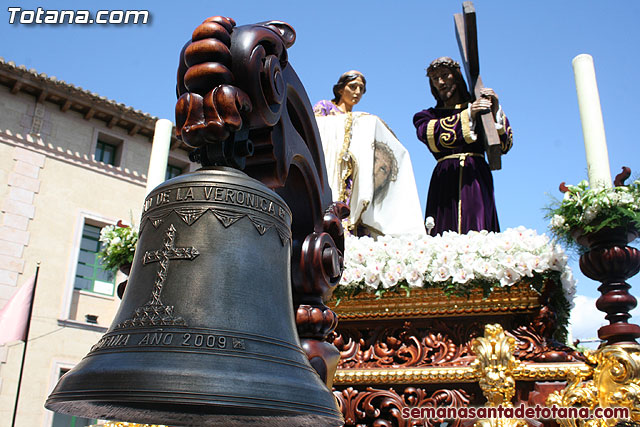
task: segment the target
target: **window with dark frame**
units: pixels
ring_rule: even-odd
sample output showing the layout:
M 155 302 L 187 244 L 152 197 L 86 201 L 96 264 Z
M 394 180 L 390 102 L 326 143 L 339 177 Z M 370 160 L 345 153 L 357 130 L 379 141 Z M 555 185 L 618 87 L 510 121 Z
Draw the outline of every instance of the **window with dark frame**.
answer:
M 169 164 L 168 163 L 165 176 L 165 180 L 168 180 L 172 178 L 180 175 L 183 173 L 183 169 L 179 167 Z
M 115 284 L 115 274 L 109 271 L 104 270 L 101 262 L 97 255 L 101 248 L 101 244 L 99 240 L 101 227 L 85 224 L 83 230 L 74 285 L 74 289 L 82 290 L 110 296 L 114 296 Z
M 116 166 L 116 156 L 118 147 L 116 145 L 112 144 L 99 140 L 98 140 L 96 145 L 95 156 L 95 160 L 101 162 L 112 165 Z

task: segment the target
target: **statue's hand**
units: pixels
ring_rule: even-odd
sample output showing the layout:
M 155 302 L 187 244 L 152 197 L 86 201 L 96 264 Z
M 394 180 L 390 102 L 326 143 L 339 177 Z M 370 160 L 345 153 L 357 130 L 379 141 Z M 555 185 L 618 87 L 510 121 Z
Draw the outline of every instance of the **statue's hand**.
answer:
M 233 132 L 242 128 L 242 112 L 251 111 L 251 102 L 245 92 L 238 88 L 230 85 L 234 79 L 231 69 L 231 55 L 230 51 L 231 35 L 236 22 L 229 18 L 216 16 L 207 19 L 193 31 L 191 42 L 187 43 L 180 54 L 180 63 L 178 71 L 176 115 L 177 134 L 184 142 L 193 147 L 199 147 L 208 142 L 213 143 L 227 140 Z
M 471 103 L 470 108 L 471 117 L 475 119 L 478 114 L 483 114 L 489 112 L 491 109 L 491 104 L 492 106 L 491 100 L 487 98 L 482 97 Z
M 494 117 L 494 120 L 497 120 L 497 115 L 499 108 L 499 102 L 498 97 L 494 90 L 490 88 L 482 88 L 480 91 L 482 97 L 490 100 L 491 102 L 491 110 Z
M 497 105 L 499 104 L 498 97 L 494 90 L 490 88 L 485 87 L 480 90 L 481 95 L 482 97 L 489 98 L 492 102 L 492 103 Z

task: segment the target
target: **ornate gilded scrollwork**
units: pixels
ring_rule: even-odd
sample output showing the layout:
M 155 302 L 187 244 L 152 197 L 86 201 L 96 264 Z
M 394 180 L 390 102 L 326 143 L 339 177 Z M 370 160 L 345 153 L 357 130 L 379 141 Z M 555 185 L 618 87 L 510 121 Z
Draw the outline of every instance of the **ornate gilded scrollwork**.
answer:
M 480 387 L 490 406 L 495 407 L 499 406 L 508 407 L 513 406 L 511 401 L 515 393 L 515 371 L 522 363 L 514 358 L 516 340 L 512 337 L 506 335 L 500 324 L 485 325 L 485 336 L 473 339 L 471 346 L 477 358 L 472 365 L 478 374 Z M 527 425 L 524 420 L 512 419 L 483 419 L 476 422 L 475 427 L 514 427 Z
M 630 419 L 636 422 L 640 421 L 640 345 L 607 345 L 588 355 L 588 362 L 594 367 L 592 376 L 584 374 L 571 377 L 567 387 L 562 391 L 551 394 L 547 400 L 547 405 L 555 404 L 559 406 L 588 407 L 592 412 L 595 408 L 620 407 L 629 408 Z M 603 427 L 615 425 L 619 420 L 618 418 L 585 420 L 563 419 L 557 420 L 562 427 Z
M 625 346 L 616 345 L 603 347 L 593 355 L 597 364 L 594 374 L 594 382 L 599 392 L 599 404 L 603 407 L 628 407 L 631 411 L 631 420 L 640 421 L 640 346 L 634 345 Z
M 549 395 L 546 401 L 547 406 L 552 405 L 570 407 L 588 407 L 591 411 L 597 406 L 597 390 L 592 382 L 586 382 L 584 381 L 592 375 L 587 372 L 574 373 L 568 378 L 567 387 L 561 392 L 555 392 Z M 567 419 L 563 420 L 557 420 L 562 427 L 594 426 L 599 424 L 593 424 L 592 420 L 588 421 L 583 424 L 574 419 Z

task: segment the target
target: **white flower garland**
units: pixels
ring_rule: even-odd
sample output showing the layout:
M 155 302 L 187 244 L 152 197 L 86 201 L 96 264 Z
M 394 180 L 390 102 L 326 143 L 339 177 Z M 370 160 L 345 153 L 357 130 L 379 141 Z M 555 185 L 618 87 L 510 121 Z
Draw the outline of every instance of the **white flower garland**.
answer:
M 501 287 L 511 287 L 525 277 L 533 277 L 533 273 L 543 273 L 551 270 L 561 272 L 562 288 L 568 302 L 573 306 L 573 300 L 576 290 L 576 282 L 567 263 L 568 258 L 561 246 L 552 243 L 546 235 L 538 235 L 535 231 L 522 226 L 515 229 L 511 228 L 499 233 L 485 231 L 462 234 L 447 232 L 437 236 L 396 238 L 387 236 L 381 237 L 377 240 L 367 237 L 346 236 L 345 245 L 345 267 L 340 286 L 357 286 L 362 284 L 373 293 L 380 288 L 389 289 L 404 281 L 412 288 L 422 287 L 426 284 L 451 281 L 455 284 L 464 285 L 476 280 L 493 281 Z

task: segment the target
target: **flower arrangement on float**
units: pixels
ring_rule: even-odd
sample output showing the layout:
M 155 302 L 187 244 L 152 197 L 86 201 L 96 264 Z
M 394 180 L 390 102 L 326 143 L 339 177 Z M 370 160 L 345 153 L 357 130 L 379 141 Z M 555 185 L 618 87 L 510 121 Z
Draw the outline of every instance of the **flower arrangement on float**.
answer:
M 575 281 L 567 264 L 568 257 L 559 245 L 554 245 L 546 235 L 539 235 L 535 231 L 522 227 L 508 229 L 501 233 L 483 231 L 464 234 L 446 232 L 441 235 L 417 238 L 382 236 L 376 240 L 366 237 L 347 236 L 345 243 L 345 268 L 338 292 L 343 294 L 367 291 L 380 295 L 393 290 L 437 286 L 458 294 L 466 294 L 472 289 L 480 287 L 489 291 L 495 286 L 511 287 L 525 277 L 533 278 L 547 272 L 555 271 L 560 274 L 564 293 L 570 299 L 575 293 Z
M 132 263 L 136 246 L 138 239 L 138 232 L 132 227 L 126 226 L 119 220 L 116 226 L 111 225 L 103 227 L 101 230 L 99 239 L 103 246 L 97 256 L 102 260 L 102 267 L 106 270 L 115 272 L 123 266 L 129 265 Z
M 621 185 L 610 188 L 604 187 L 589 188 L 589 183 L 585 180 L 576 185 L 560 186 L 565 195 L 561 201 L 557 200 L 548 208 L 547 217 L 550 221 L 549 228 L 557 240 L 563 243 L 569 248 L 582 252 L 586 249 L 575 240 L 575 234 L 578 230 L 581 234 L 595 233 L 605 228 L 620 228 L 630 230 L 640 230 L 640 178 L 629 185 Z
M 525 280 L 532 288 L 540 292 L 546 280 L 551 279 L 562 284 L 553 299 L 554 309 L 561 325 L 566 325 L 576 290 L 576 283 L 568 263 L 568 258 L 561 246 L 555 243 L 547 236 L 522 226 L 508 229 L 503 232 L 472 231 L 467 234 L 448 232 L 436 236 L 416 237 L 380 237 L 376 240 L 366 237 L 347 236 L 345 243 L 345 268 L 341 281 L 334 294 L 338 301 L 366 292 L 381 296 L 388 292 L 409 291 L 416 288 L 440 287 L 447 294 L 469 295 L 472 290 L 480 288 L 486 296 L 497 288 L 509 288 Z

